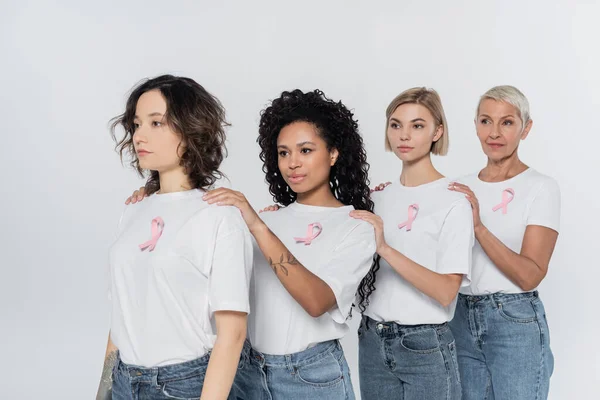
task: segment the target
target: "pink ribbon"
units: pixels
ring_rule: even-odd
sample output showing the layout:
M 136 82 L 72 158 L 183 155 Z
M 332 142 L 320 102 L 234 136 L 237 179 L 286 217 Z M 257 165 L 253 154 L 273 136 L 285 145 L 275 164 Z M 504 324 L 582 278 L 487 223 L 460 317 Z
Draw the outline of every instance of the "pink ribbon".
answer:
M 313 240 L 317 237 L 319 236 L 323 229 L 321 224 L 317 222 L 318 223 L 313 223 L 308 225 L 307 234 L 307 236 L 303 238 L 301 237 L 295 237 L 294 239 L 298 242 L 302 242 L 306 245 L 310 245 Z M 314 228 L 318 228 L 317 229 L 315 233 Z
M 506 188 L 502 193 L 502 202 L 491 209 L 495 212 L 500 209 L 502 209 L 502 214 L 507 214 L 508 210 L 507 207 L 509 203 L 513 200 L 515 193 L 513 189 L 509 188 Z
M 157 217 L 152 220 L 151 231 L 152 235 L 150 240 L 139 245 L 139 246 L 142 251 L 146 249 L 152 252 L 155 248 L 158 240 L 161 236 L 163 231 L 164 226 L 164 222 L 161 217 Z
M 408 220 L 398 225 L 398 228 L 401 229 L 406 226 L 406 231 L 410 231 L 412 228 L 412 224 L 416 218 L 419 210 L 419 208 L 418 204 L 413 204 L 408 207 Z

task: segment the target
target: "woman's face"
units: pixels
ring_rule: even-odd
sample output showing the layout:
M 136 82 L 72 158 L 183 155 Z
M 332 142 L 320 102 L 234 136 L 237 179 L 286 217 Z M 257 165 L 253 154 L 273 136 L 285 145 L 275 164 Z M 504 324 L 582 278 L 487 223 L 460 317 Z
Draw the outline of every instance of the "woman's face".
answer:
M 443 127 L 436 124 L 432 115 L 427 108 L 419 104 L 406 103 L 399 106 L 393 113 L 388 120 L 387 134 L 387 139 L 394 154 L 404 162 L 413 162 L 429 155 L 433 143 L 441 138 L 443 131 Z
M 139 162 L 140 167 L 143 169 L 157 171 L 161 173 L 180 168 L 180 161 L 184 148 L 180 134 L 175 133 L 166 120 L 167 105 L 165 100 L 159 90 L 152 90 L 141 95 L 137 102 L 134 123 L 135 131 L 133 136 L 134 146 Z
M 486 99 L 481 102 L 478 111 L 477 118 L 475 122 L 477 134 L 484 152 L 489 159 L 493 161 L 500 161 L 509 157 L 517 151 L 520 141 L 526 138 L 531 128 L 532 124 L 531 119 L 524 127 L 519 113 L 517 109 L 509 103 L 492 99 Z
M 313 191 L 325 185 L 329 186 L 330 171 L 338 156 L 338 151 L 334 149 L 329 150 L 326 143 L 321 137 L 313 124 L 306 122 L 294 122 L 281 129 L 277 139 L 278 163 L 279 171 L 285 181 L 295 193 L 301 194 Z

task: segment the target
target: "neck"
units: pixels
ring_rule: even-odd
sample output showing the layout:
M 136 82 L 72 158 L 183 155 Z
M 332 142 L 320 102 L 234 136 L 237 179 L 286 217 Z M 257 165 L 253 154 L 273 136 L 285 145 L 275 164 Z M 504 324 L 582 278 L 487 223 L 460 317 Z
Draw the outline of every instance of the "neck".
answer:
M 421 159 L 409 162 L 403 162 L 402 171 L 400 177 L 400 181 L 404 186 L 413 187 L 429 183 L 444 177 L 440 172 L 436 170 L 432 163 L 430 153 L 426 156 L 421 158 Z
M 519 159 L 516 149 L 515 152 L 508 157 L 498 160 L 492 160 L 488 158 L 487 166 L 480 172 L 479 176 L 483 181 L 497 182 L 509 179 L 525 171 L 528 167 Z
M 178 168 L 172 170 L 160 172 L 159 175 L 160 193 L 170 193 L 184 191 L 191 189 L 191 185 L 188 177 L 184 172 L 182 168 Z
M 333 195 L 328 181 L 327 183 L 307 192 L 297 194 L 297 202 L 304 205 L 308 205 L 326 207 L 340 207 L 344 205 Z

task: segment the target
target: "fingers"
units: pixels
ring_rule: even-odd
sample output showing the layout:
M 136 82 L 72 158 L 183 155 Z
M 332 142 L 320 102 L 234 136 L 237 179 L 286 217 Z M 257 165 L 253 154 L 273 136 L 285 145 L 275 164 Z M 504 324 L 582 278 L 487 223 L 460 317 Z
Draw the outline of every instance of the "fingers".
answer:
M 135 190 L 130 197 L 128 197 L 125 203 L 127 205 L 131 204 L 135 204 L 138 200 L 139 190 Z
M 475 195 L 469 187 L 459 183 L 453 182 L 449 184 L 448 189 L 454 191 L 466 194 L 470 196 L 471 197 L 476 197 Z
M 379 184 L 373 189 L 371 189 L 371 193 L 375 192 L 376 191 L 381 191 L 386 187 L 392 183 L 388 181 L 389 182 Z
M 211 196 L 207 196 L 203 199 L 209 204 L 226 205 L 236 205 L 243 201 L 240 197 L 233 193 L 224 192 L 220 194 L 212 194 Z
M 373 225 L 378 225 L 382 224 L 382 219 L 378 216 L 368 211 L 362 210 L 354 210 L 350 212 L 350 216 L 356 219 L 360 219 L 370 223 Z
M 259 213 L 266 212 L 276 211 L 279 210 L 279 206 L 277 205 L 270 205 L 260 210 Z
M 137 199 L 137 201 L 139 201 L 143 200 L 146 196 L 146 192 L 145 187 L 140 187 L 140 189 L 136 192 L 138 192 Z
M 245 201 L 244 195 L 240 192 L 235 191 L 227 188 L 219 188 L 207 192 L 203 197 L 203 200 L 207 201 L 209 204 L 213 204 L 222 201 L 218 199 L 233 198 L 239 201 Z

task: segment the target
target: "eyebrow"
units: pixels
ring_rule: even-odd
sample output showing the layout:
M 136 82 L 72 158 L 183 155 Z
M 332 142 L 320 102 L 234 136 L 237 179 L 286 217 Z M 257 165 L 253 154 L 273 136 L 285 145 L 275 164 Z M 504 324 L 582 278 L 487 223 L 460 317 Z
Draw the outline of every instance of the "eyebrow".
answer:
M 296 144 L 296 147 L 301 147 L 308 144 L 315 145 L 316 147 L 316 144 L 310 141 L 305 141 Z M 278 148 L 282 148 L 289 149 L 289 147 L 285 145 L 282 144 L 277 146 Z
M 500 119 L 511 118 L 517 118 L 515 117 L 511 114 L 508 115 L 500 117 Z M 486 114 L 480 114 L 480 117 L 486 117 L 492 119 L 492 117 L 491 117 Z
M 416 118 L 412 120 L 409 122 L 413 123 L 418 121 L 427 122 L 422 118 Z M 390 121 L 394 121 L 400 123 L 401 123 L 401 121 L 395 118 L 390 118 Z
M 150 114 L 148 114 L 149 117 L 153 117 L 158 116 L 163 117 L 163 114 L 159 112 L 154 112 Z M 140 116 L 136 115 L 135 114 L 134 119 L 139 119 L 139 117 Z

